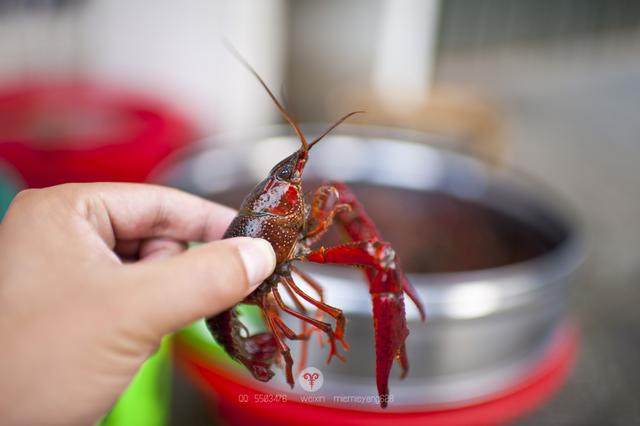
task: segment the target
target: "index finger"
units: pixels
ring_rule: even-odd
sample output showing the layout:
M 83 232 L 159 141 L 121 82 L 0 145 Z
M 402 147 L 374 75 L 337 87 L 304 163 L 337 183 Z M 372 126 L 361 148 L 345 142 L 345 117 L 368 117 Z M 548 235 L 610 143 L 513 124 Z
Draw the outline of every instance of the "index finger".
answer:
M 117 240 L 130 240 L 161 237 L 184 241 L 209 241 L 220 239 L 236 213 L 233 209 L 176 189 L 147 184 L 114 183 L 71 184 L 72 189 L 80 192 L 80 197 L 86 219 L 93 224 L 103 240 L 113 249 Z

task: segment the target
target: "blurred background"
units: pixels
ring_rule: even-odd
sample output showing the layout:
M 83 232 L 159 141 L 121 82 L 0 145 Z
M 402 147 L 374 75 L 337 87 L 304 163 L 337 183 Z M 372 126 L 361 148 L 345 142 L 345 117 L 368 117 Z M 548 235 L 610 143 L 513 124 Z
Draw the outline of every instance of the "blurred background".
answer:
M 640 321 L 637 277 L 640 272 L 640 174 L 636 168 L 640 157 L 640 3 L 629 0 L 479 0 L 474 2 L 458 0 L 254 0 L 0 0 L 0 198 L 3 210 L 17 190 L 69 182 L 98 181 L 157 181 L 158 169 L 169 167 L 177 153 L 201 148 L 211 136 L 237 134 L 282 122 L 265 92 L 225 49 L 220 40 L 227 38 L 259 72 L 298 122 L 327 124 L 352 109 L 369 111 L 352 123 L 409 130 L 443 138 L 447 149 L 475 158 L 490 169 L 516 170 L 548 187 L 571 206 L 588 242 L 587 256 L 575 278 L 568 309 L 576 317 L 582 336 L 576 365 L 560 390 L 512 422 L 523 425 L 640 425 Z M 221 421 L 199 390 L 181 372 L 174 372 L 161 403 L 167 410 L 158 418 L 172 424 L 216 424 Z M 124 410 L 112 424 L 124 424 L 135 416 Z M 133 411 L 148 407 L 134 400 Z

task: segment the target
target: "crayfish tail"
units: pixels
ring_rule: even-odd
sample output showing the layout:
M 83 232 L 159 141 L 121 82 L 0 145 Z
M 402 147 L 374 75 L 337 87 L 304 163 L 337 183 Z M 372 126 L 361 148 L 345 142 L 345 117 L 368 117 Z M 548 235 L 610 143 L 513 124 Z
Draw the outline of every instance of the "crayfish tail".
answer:
M 235 311 L 230 309 L 214 317 L 211 317 L 206 320 L 207 327 L 215 339 L 233 359 L 241 363 L 247 368 L 254 378 L 260 381 L 265 382 L 269 381 L 274 375 L 270 368 L 274 362 L 277 352 L 276 342 L 274 336 L 268 332 L 264 332 L 249 336 L 242 336 L 239 330 L 246 330 L 239 320 Z
M 257 380 L 264 382 L 269 381 L 274 375 L 270 368 L 274 361 L 277 352 L 277 348 L 274 336 L 268 332 L 263 332 L 242 339 L 238 342 L 244 346 L 236 358 L 247 368 Z

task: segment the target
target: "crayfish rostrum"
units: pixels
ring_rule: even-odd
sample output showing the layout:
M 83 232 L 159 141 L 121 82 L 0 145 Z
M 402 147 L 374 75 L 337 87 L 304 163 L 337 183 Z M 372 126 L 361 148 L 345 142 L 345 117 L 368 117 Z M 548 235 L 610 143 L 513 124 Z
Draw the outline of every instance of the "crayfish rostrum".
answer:
M 398 361 L 404 378 L 409 367 L 404 343 L 409 333 L 406 323 L 404 303 L 404 292 L 415 302 L 424 320 L 423 307 L 415 291 L 400 268 L 398 257 L 388 242 L 382 240 L 376 227 L 352 192 L 344 183 L 332 182 L 320 186 L 313 195 L 310 205 L 306 204 L 302 186 L 302 174 L 312 147 L 339 124 L 358 111 L 345 115 L 321 135 L 309 143 L 294 120 L 290 117 L 257 73 L 243 59 L 239 58 L 261 83 L 283 116 L 295 131 L 301 142 L 301 148 L 274 166 L 268 177 L 254 187 L 241 205 L 238 213 L 226 231 L 223 238 L 246 236 L 264 238 L 272 244 L 277 258 L 277 265 L 273 274 L 242 302 L 255 305 L 261 309 L 269 331 L 250 335 L 233 308 L 206 320 L 208 329 L 231 357 L 242 363 L 258 381 L 269 381 L 274 374 L 270 367 L 280 356 L 284 359 L 287 384 L 293 387 L 293 360 L 285 339 L 307 341 L 314 328 L 327 335 L 329 346 L 328 363 L 333 356 L 342 357 L 338 350 L 338 341 L 345 351 L 349 348 L 344 339 L 345 319 L 341 310 L 324 303 L 320 284 L 293 264 L 297 261 L 360 266 L 368 282 L 372 299 L 376 357 L 376 380 L 382 408 L 386 407 L 389 398 L 388 379 L 394 359 Z M 337 225 L 347 241 L 340 246 L 312 248 L 332 224 Z M 302 320 L 302 331 L 297 333 L 287 326 L 280 316 L 281 311 Z M 309 295 L 295 283 L 292 272 L 318 293 L 317 299 Z M 296 308 L 289 307 L 281 298 L 280 287 L 286 291 Z M 300 298 L 317 308 L 317 315 L 309 315 Z M 334 318 L 335 328 L 323 319 L 324 313 Z

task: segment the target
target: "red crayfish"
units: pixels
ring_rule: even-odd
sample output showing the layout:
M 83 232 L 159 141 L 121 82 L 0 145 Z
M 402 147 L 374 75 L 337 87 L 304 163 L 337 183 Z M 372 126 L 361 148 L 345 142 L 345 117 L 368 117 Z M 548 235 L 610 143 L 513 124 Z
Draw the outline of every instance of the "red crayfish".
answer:
M 333 129 L 357 111 L 344 116 L 317 138 L 309 143 L 294 120 L 290 117 L 257 73 L 243 59 L 238 58 L 261 83 L 282 115 L 293 128 L 301 142 L 301 148 L 278 163 L 270 172 L 268 177 L 255 186 L 243 202 L 237 214 L 222 238 L 245 236 L 264 238 L 272 244 L 278 260 L 275 272 L 242 302 L 259 306 L 270 331 L 251 335 L 240 321 L 234 308 L 206 320 L 208 329 L 230 356 L 244 365 L 257 380 L 267 382 L 274 374 L 270 368 L 279 353 L 284 359 L 287 383 L 293 388 L 292 357 L 285 340 L 308 340 L 310 333 L 307 323 L 326 334 L 329 344 L 328 363 L 333 356 L 342 357 L 337 348 L 338 341 L 346 351 L 349 347 L 344 340 L 345 320 L 342 311 L 324 303 L 321 286 L 310 276 L 293 265 L 294 261 L 361 266 L 369 283 L 373 306 L 376 358 L 376 380 L 381 407 L 385 409 L 388 399 L 388 379 L 394 358 L 398 360 L 404 378 L 409 367 L 404 343 L 409 333 L 406 323 L 403 292 L 407 294 L 418 308 L 424 321 L 424 311 L 417 294 L 400 268 L 398 257 L 388 242 L 382 240 L 376 227 L 345 183 L 333 182 L 320 186 L 315 192 L 310 205 L 305 203 L 301 177 L 311 148 Z M 335 221 L 349 241 L 339 246 L 311 248 Z M 297 335 L 280 317 L 280 310 L 303 321 L 303 331 Z M 319 314 L 325 313 L 335 319 L 335 329 L 320 316 L 313 317 L 308 314 L 300 298 L 317 308 Z M 318 293 L 319 301 L 305 293 L 293 280 L 292 271 Z M 279 288 L 281 284 L 298 309 L 293 309 L 283 301 Z

